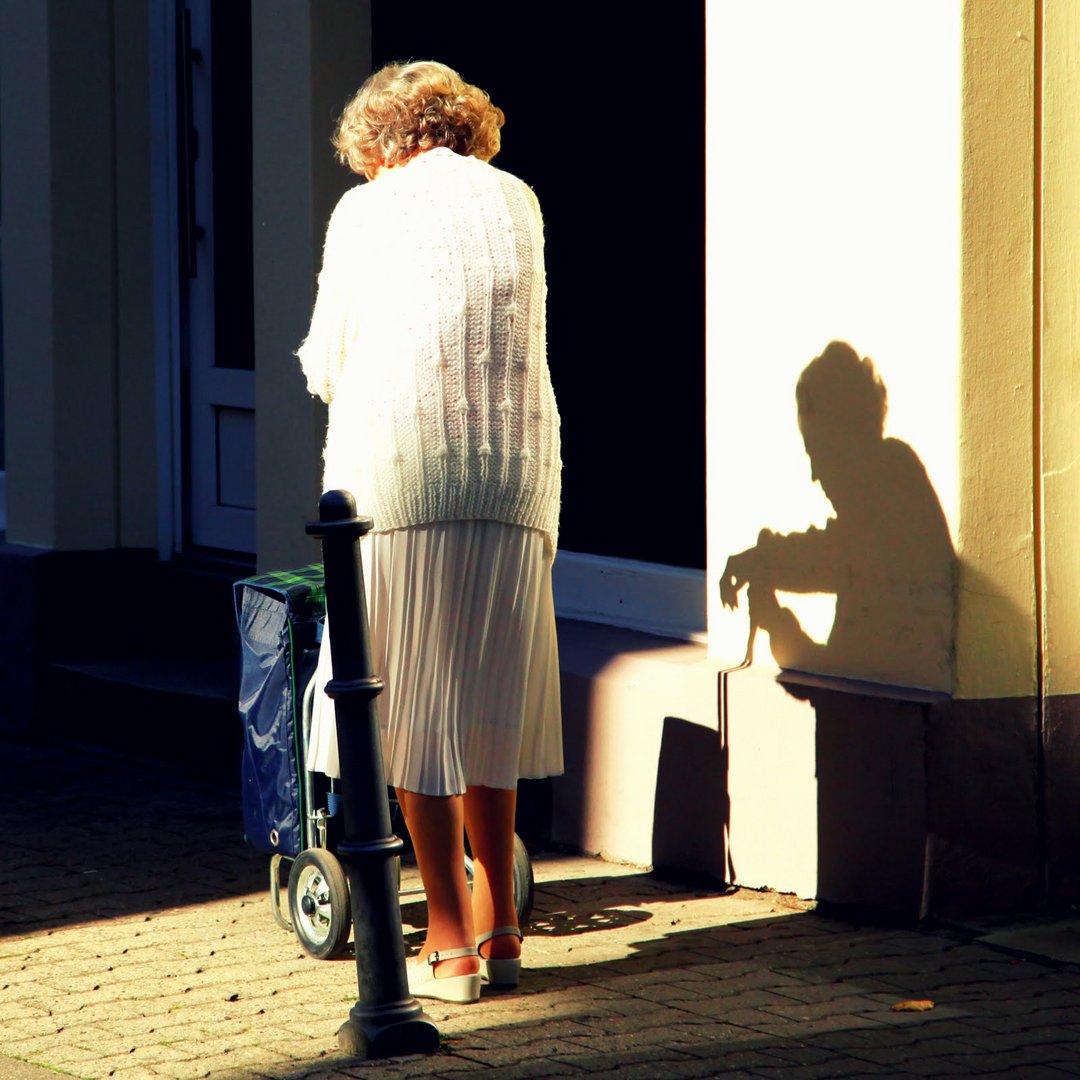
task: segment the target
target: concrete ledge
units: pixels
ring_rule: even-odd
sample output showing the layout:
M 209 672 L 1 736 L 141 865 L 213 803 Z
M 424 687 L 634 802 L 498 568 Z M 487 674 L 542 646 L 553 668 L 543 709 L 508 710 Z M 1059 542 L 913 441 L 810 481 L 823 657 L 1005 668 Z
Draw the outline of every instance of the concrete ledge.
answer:
M 1026 700 L 960 701 L 914 688 L 886 687 L 754 666 L 727 672 L 698 645 L 595 624 L 562 620 L 559 625 L 567 773 L 552 782 L 552 839 L 622 862 L 681 869 L 750 887 L 769 888 L 840 904 L 896 912 L 908 917 L 955 918 L 1032 909 L 1040 902 L 1035 703 Z
M 553 584 L 556 612 L 559 618 L 613 626 L 705 644 L 707 639 L 706 624 L 706 571 L 560 550 L 553 565 Z
M 727 875 L 725 833 L 727 814 L 726 763 L 718 726 L 718 663 L 707 656 L 705 646 L 598 624 L 560 620 L 559 635 L 562 676 L 566 773 L 553 782 L 553 839 L 608 858 L 640 865 L 685 868 L 724 879 Z

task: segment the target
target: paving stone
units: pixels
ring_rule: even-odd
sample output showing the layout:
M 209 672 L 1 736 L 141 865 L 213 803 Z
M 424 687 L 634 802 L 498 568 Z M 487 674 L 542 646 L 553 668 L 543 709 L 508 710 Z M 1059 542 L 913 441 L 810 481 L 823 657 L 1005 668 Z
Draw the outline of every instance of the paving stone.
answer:
M 772 984 L 770 988 L 783 997 L 807 1004 L 834 1001 L 851 995 L 854 986 L 849 982 L 832 981 L 819 983 L 805 982 L 790 976 L 784 976 L 785 982 Z
M 1015 1071 L 1022 1070 L 1025 1077 L 1030 1070 L 1040 1066 L 1053 1066 L 1061 1068 L 1080 1069 L 1080 1055 L 1073 1050 L 1051 1045 L 1041 1044 L 1033 1046 L 1022 1047 L 1008 1051 L 998 1051 L 992 1054 L 979 1053 L 967 1056 L 965 1060 L 983 1075 L 1011 1070 Z
M 906 1072 L 917 1077 L 938 1077 L 969 1076 L 978 1075 L 974 1069 L 964 1064 L 962 1058 L 946 1058 L 933 1057 L 925 1059 L 905 1059 L 903 1063 Z
M 141 779 L 142 820 L 133 823 L 121 792 L 132 789 L 127 764 L 111 758 L 91 785 L 83 761 L 62 764 L 56 800 L 31 782 L 8 800 L 40 821 L 78 814 L 79 823 L 27 840 L 4 812 L 16 841 L 0 873 L 0 905 L 9 934 L 0 944 L 0 1052 L 88 1077 L 317 1080 L 570 1076 L 591 1078 L 804 1077 L 975 1075 L 1014 1067 L 1022 1077 L 1074 1075 L 1080 1038 L 1080 985 L 1074 969 L 1011 955 L 953 933 L 877 927 L 865 920 L 823 918 L 808 903 L 766 892 L 692 888 L 586 858 L 537 859 L 537 926 L 526 942 L 528 971 L 519 993 L 486 994 L 476 1007 L 425 1003 L 445 1042 L 442 1053 L 374 1062 L 345 1058 L 337 1052 L 336 1032 L 356 998 L 356 964 L 314 962 L 274 923 L 267 906 L 267 861 L 243 847 L 233 793 L 189 791 L 166 772 Z M 424 904 L 410 900 L 404 912 L 410 950 L 423 939 Z M 902 996 L 933 996 L 938 1007 L 926 1014 L 891 1013 L 890 1005 Z M 121 831 L 126 841 L 122 858 L 114 840 Z
M 984 1080 L 1003 1080 L 1007 1078 L 1011 1080 L 1019 1074 L 1026 1080 L 1060 1080 L 1064 1077 L 1078 1075 L 1076 1068 L 1057 1067 L 1050 1065 L 1025 1065 L 1021 1074 L 1010 1069 L 981 1074 Z
M 809 1030 L 805 1027 L 800 1027 L 798 1037 L 802 1043 L 836 1052 L 837 1057 L 849 1054 L 861 1047 L 878 1045 L 875 1041 L 880 1031 L 878 1025 L 867 1022 L 860 1029 L 850 1025 L 841 1026 L 833 1025 L 827 1029 Z
M 828 1061 L 810 1065 L 792 1065 L 786 1064 L 760 1067 L 755 1070 L 755 1075 L 765 1078 L 776 1078 L 776 1080 L 832 1080 L 832 1078 L 846 1077 L 864 1072 L 866 1066 L 864 1062 L 852 1061 L 842 1062 Z
M 748 989 L 744 994 L 734 992 L 715 997 L 702 996 L 678 1001 L 679 1008 L 684 1011 L 715 1018 L 738 1024 L 742 1023 L 738 1016 L 760 1011 L 766 1019 L 775 1020 L 776 1016 L 765 1011 L 790 1006 L 790 1000 L 773 991 L 758 989 Z
M 877 1068 L 869 1068 L 860 1072 L 848 1074 L 845 1080 L 878 1080 L 883 1076 L 888 1076 L 893 1080 L 911 1080 L 912 1074 L 899 1070 L 895 1067 L 879 1067 Z
M 515 1049 L 506 1048 L 481 1052 L 455 1053 L 455 1057 L 483 1067 L 483 1075 L 490 1076 L 501 1072 L 509 1076 L 540 1077 L 547 1075 L 563 1075 L 579 1073 L 579 1068 L 562 1055 L 558 1045 L 549 1045 L 542 1048 L 537 1047 L 534 1053 L 524 1056 Z
M 865 995 L 849 995 L 812 1003 L 788 1004 L 781 1000 L 775 1000 L 762 1006 L 775 1015 L 798 1022 L 817 1020 L 843 1015 L 888 1014 L 889 1008 L 873 998 Z
M 572 1059 L 573 1064 L 586 1072 L 590 1080 L 660 1080 L 695 1080 L 718 1075 L 716 1063 L 688 1057 L 660 1057 L 650 1054 L 638 1061 L 628 1062 L 621 1060 L 614 1069 L 610 1059 Z M 594 1062 L 598 1067 L 592 1069 Z
M 767 1047 L 766 1051 L 768 1055 L 792 1066 L 801 1065 L 816 1065 L 832 1061 L 833 1055 L 822 1047 L 815 1046 L 801 1041 L 792 1040 L 785 1042 L 778 1042 Z
M 966 1038 L 977 1051 L 988 1052 L 1006 1052 L 1025 1046 L 1041 1046 L 1050 1045 L 1059 1047 L 1064 1051 L 1080 1054 L 1080 1032 L 1066 1030 L 1051 1023 L 1009 1029 L 1008 1031 L 982 1032 Z

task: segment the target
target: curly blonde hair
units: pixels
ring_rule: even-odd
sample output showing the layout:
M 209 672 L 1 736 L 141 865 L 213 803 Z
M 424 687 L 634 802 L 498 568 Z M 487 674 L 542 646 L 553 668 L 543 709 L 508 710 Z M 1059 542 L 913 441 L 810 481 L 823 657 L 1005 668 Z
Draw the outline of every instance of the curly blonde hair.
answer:
M 501 149 L 500 129 L 505 119 L 502 110 L 494 106 L 486 92 L 464 81 L 456 71 L 436 61 L 389 64 L 369 77 L 344 109 L 332 140 L 340 162 L 371 180 L 381 168 L 402 164 L 416 154 L 436 147 L 447 147 L 460 154 L 488 161 Z
M 887 391 L 870 357 L 861 358 L 851 345 L 842 341 L 831 341 L 822 354 L 810 362 L 799 377 L 796 389 L 796 397 L 800 431 L 808 425 L 859 436 L 869 441 L 882 439 L 887 411 Z

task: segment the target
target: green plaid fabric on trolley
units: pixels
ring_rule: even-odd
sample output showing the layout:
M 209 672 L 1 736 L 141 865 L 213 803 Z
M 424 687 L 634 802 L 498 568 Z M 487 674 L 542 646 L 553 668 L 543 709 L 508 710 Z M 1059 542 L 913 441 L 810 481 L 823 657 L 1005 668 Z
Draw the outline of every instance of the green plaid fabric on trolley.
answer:
M 285 601 L 292 617 L 298 620 L 303 620 L 320 617 L 325 609 L 325 591 L 324 568 L 321 562 L 294 569 L 274 571 L 236 582 L 234 588 L 238 609 L 244 586 L 282 597 Z

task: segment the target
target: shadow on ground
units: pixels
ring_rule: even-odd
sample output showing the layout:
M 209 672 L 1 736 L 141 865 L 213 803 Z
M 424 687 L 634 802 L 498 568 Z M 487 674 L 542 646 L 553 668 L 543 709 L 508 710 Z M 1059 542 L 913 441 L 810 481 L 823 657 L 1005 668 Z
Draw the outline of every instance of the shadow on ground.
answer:
M 518 993 L 486 993 L 479 1006 L 428 1006 L 444 1037 L 439 1055 L 370 1062 L 327 1054 L 301 1037 L 314 1016 L 324 1030 L 327 1010 L 345 1019 L 353 997 L 325 999 L 328 987 L 349 986 L 349 972 L 300 957 L 283 932 L 272 972 L 262 956 L 244 968 L 221 961 L 231 980 L 243 978 L 243 993 L 226 994 L 208 977 L 208 1025 L 236 1039 L 233 1075 L 284 1079 L 348 1077 L 500 1076 L 666 1077 L 737 1076 L 755 1077 L 1080 1075 L 1080 998 L 1074 965 L 1042 962 L 990 947 L 958 932 L 894 926 L 785 908 L 784 897 L 754 898 L 692 884 L 672 885 L 647 874 L 624 872 L 545 881 L 537 896 L 527 973 Z M 0 873 L 2 934 L 48 934 L 52 928 L 266 892 L 267 860 L 244 844 L 234 792 L 195 787 L 166 768 L 68 748 L 23 745 L 4 747 L 0 777 L 6 796 L 0 815 L 8 842 Z M 420 901 L 403 910 L 409 943 L 418 946 L 426 913 Z M 271 999 L 288 1003 L 296 1039 L 283 1038 Z M 196 1056 L 159 1075 L 203 1076 Z M 41 991 L 43 1031 L 58 1022 L 45 1013 L 57 991 L 51 983 Z M 928 1011 L 894 1011 L 895 1004 L 913 1000 L 933 1002 Z M 244 1071 L 243 1060 L 268 1043 L 256 1073 Z M 147 1015 L 143 1037 L 156 1043 L 157 1018 Z M 17 980 L 35 986 L 30 959 Z M 152 1013 L 156 990 L 140 1006 Z M 231 1051 L 218 1047 L 213 1068 Z M 297 993 L 273 998 L 292 983 Z M 132 1017 L 114 1021 L 133 1031 Z
M 5 857 L 0 866 L 0 935 L 21 934 L 58 926 L 189 905 L 268 889 L 268 860 L 249 848 L 245 842 L 236 792 L 197 783 L 159 763 L 138 761 L 89 748 L 22 743 L 2 747 L 0 825 L 5 839 Z
M 269 894 L 269 859 L 246 844 L 236 790 L 193 782 L 188 774 L 155 761 L 137 760 L 95 748 L 23 742 L 0 747 L 0 788 L 6 796 L 0 808 L 0 828 L 9 841 L 0 868 L 0 936 L 20 935 L 62 926 L 170 909 L 255 893 Z M 648 913 L 611 906 L 612 887 L 607 877 L 598 877 L 567 884 L 575 903 L 572 909 L 535 914 L 529 933 L 546 936 L 573 935 L 625 926 L 649 918 Z M 402 904 L 407 944 L 420 947 L 427 918 L 426 905 L 421 900 Z M 648 875 L 634 875 L 617 879 L 619 903 L 629 903 L 647 887 Z M 544 886 L 558 898 L 561 882 Z
M 1080 1074 L 1080 1031 L 1074 1022 L 1080 998 L 1073 971 L 987 948 L 958 933 L 863 925 L 808 912 L 667 933 L 629 946 L 625 956 L 598 962 L 529 968 L 526 983 L 515 993 L 490 992 L 488 1012 L 483 1004 L 467 1007 L 473 1029 L 461 1031 L 460 1009 L 428 1002 L 428 1013 L 439 1023 L 444 1011 L 460 1018 L 437 1055 L 367 1061 L 336 1056 L 258 1072 L 275 1080 L 426 1076 L 545 1077 L 588 1073 L 590 1080 L 633 1077 L 817 1077 L 1013 1076 L 1050 1077 Z M 577 934 L 598 914 L 571 883 L 562 883 L 572 898 L 565 925 Z

